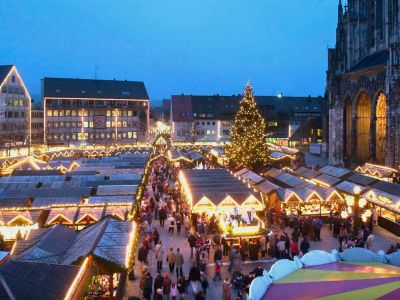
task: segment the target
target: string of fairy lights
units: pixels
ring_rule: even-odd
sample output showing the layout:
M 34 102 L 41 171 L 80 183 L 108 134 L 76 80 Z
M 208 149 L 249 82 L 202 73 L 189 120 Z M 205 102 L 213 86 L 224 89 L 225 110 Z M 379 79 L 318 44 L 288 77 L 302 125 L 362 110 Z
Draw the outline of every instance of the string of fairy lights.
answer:
M 231 161 L 237 165 L 253 168 L 265 164 L 268 160 L 268 150 L 265 140 L 266 126 L 264 118 L 259 111 L 253 95 L 253 89 L 250 83 L 248 82 L 245 87 L 242 100 L 240 102 L 240 109 L 236 114 L 234 124 L 231 128 L 231 144 L 227 145 L 226 150 L 228 156 Z

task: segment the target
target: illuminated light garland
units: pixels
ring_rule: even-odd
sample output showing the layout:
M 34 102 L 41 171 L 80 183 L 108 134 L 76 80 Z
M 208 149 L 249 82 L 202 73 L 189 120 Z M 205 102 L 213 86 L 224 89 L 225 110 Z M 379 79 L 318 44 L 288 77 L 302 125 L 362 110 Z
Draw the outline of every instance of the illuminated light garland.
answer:
M 137 229 L 136 223 L 132 221 L 132 226 L 130 234 L 128 243 L 126 247 L 126 251 L 125 264 L 126 269 L 129 269 L 131 266 L 131 259 L 132 253 L 134 250 L 134 244 L 136 232 L 136 227 Z
M 77 274 L 68 290 L 66 295 L 64 298 L 64 300 L 69 300 L 73 299 L 74 294 L 82 279 L 87 268 L 89 260 L 89 257 L 86 257 L 84 261 L 79 270 L 78 274 Z
M 239 110 L 236 114 L 234 124 L 231 128 L 231 144 L 226 145 L 226 152 L 231 162 L 244 167 L 254 167 L 257 165 L 266 163 L 268 160 L 268 148 L 265 142 L 265 121 L 258 109 L 253 94 L 253 89 L 250 83 L 247 83 L 244 90 Z

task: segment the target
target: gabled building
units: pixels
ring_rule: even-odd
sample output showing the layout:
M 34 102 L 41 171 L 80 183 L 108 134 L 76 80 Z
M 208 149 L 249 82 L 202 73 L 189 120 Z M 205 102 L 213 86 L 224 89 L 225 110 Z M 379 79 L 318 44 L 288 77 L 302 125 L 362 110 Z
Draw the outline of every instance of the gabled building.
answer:
M 217 95 L 209 96 L 175 95 L 172 96 L 171 107 L 170 123 L 172 130 L 172 137 L 175 142 L 212 142 L 223 143 L 230 140 L 230 128 L 233 124 L 235 115 L 239 108 L 242 95 L 224 96 Z M 305 145 L 311 142 L 322 142 L 323 134 L 323 124 L 326 119 L 325 109 L 325 98 L 319 97 L 255 96 L 255 99 L 261 112 L 266 119 L 267 131 L 267 139 L 272 142 L 278 142 L 284 145 Z
M 86 79 L 54 78 L 43 78 L 42 83 L 42 92 L 45 120 L 45 143 L 49 145 L 94 144 L 110 145 L 115 144 L 131 144 L 148 141 L 149 114 L 149 98 L 143 82 L 129 81 Z
M 2 65 L 0 68 L 0 148 L 1 150 L 25 146 L 30 145 L 30 122 L 31 98 L 27 89 L 17 69 L 14 65 Z

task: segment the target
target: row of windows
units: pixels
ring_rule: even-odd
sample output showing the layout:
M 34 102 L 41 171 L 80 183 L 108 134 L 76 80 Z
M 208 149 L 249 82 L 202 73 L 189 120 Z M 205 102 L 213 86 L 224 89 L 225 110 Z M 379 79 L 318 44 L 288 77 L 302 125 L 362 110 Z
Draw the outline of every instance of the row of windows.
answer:
M 42 129 L 44 124 L 42 123 L 31 123 L 31 128 L 34 129 Z
M 34 118 L 38 118 L 42 119 L 44 114 L 42 113 L 44 112 L 31 112 L 31 117 Z
M 50 128 L 81 128 L 83 123 L 84 128 L 93 128 L 94 126 L 94 122 L 92 121 L 89 122 L 85 121 L 82 123 L 83 122 L 47 122 L 47 127 Z M 105 125 L 106 125 L 107 128 L 124 127 L 122 128 L 132 127 L 136 127 L 137 123 L 136 122 L 118 121 L 117 122 L 111 121 L 107 121 Z
M 197 131 L 197 135 L 206 135 L 206 134 L 208 135 L 215 134 L 215 130 L 200 130 L 202 131 Z
M 25 91 L 23 87 L 17 87 L 7 86 L 3 86 L 2 89 L 2 93 L 11 94 L 24 95 L 25 93 Z
M 215 115 L 212 113 L 200 113 L 196 114 L 198 113 L 193 113 L 193 116 L 193 117 L 197 117 L 197 116 L 201 118 L 214 118 Z M 190 117 L 192 114 L 192 113 L 188 112 L 181 112 L 181 117 Z
M 145 101 L 138 101 L 116 100 L 81 100 L 59 99 L 46 99 L 46 107 L 66 107 L 79 108 L 96 107 L 100 108 L 115 107 L 139 107 L 146 108 L 149 102 Z
M 215 121 L 211 122 L 197 122 L 197 125 L 201 125 L 200 124 L 204 126 L 205 125 L 209 125 L 207 126 L 211 125 L 215 125 Z
M 90 133 L 76 133 L 78 134 L 72 133 L 74 134 L 52 134 L 47 136 L 48 141 L 54 140 L 58 140 L 62 141 L 67 140 L 77 140 L 98 139 L 96 140 L 105 139 L 115 139 L 115 133 L 109 134 L 111 133 L 104 133 L 98 134 Z M 117 139 L 137 139 L 137 132 L 128 132 L 124 133 L 118 133 L 117 135 Z
M 322 114 L 318 113 L 294 113 L 294 116 L 319 116 Z
M 65 117 L 73 116 L 71 117 L 80 116 L 94 116 L 96 111 L 92 110 L 49 110 L 51 109 L 47 110 L 47 116 L 50 117 L 62 117 L 67 116 Z M 116 117 L 114 116 L 123 117 L 136 117 L 137 115 L 137 111 L 129 110 L 121 110 L 115 111 L 107 110 L 106 112 L 106 116 L 111 117 L 111 116 Z
M 5 101 L 7 106 L 21 107 L 25 106 L 25 99 L 15 99 L 9 98 L 11 99 L 6 99 L 6 101 Z
M 25 118 L 27 116 L 26 112 L 10 111 L 6 111 L 5 114 L 5 118 Z
M 0 129 L 5 130 L 26 130 L 28 127 L 28 125 L 24 123 L 25 124 L 14 124 L 6 123 L 8 124 L 4 124 L 0 125 Z

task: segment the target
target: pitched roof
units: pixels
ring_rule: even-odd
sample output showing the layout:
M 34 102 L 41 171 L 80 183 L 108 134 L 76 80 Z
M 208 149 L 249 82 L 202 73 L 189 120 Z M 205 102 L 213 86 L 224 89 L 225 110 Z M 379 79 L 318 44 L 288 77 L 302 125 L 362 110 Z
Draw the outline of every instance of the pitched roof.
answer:
M 51 78 L 45 77 L 43 80 L 43 93 L 44 97 L 54 97 L 58 98 L 62 97 L 73 98 L 84 98 L 107 99 L 137 99 L 148 100 L 149 98 L 145 86 L 143 82 L 131 81 L 108 80 L 86 79 L 56 78 Z
M 65 295 L 72 284 L 79 271 L 80 267 L 76 266 L 51 264 L 32 262 L 26 262 L 9 260 L 4 264 L 0 266 L 0 275 L 2 280 L 0 280 L 0 295 L 4 296 L 7 294 L 6 298 L 1 297 L 1 299 L 28 299 L 37 300 L 64 299 Z
M 387 64 L 388 63 L 389 55 L 389 51 L 387 50 L 382 50 L 384 51 L 376 52 L 368 56 L 361 60 L 361 61 L 351 68 L 350 72 L 353 72 L 378 66 L 383 66 Z
M 1 85 L 13 67 L 15 65 L 0 65 L 0 85 Z
M 119 221 L 112 217 L 106 217 L 100 221 L 78 232 L 64 225 L 58 225 L 46 230 L 40 229 L 36 230 L 32 230 L 27 240 L 23 240 L 17 241 L 15 249 L 12 258 L 21 261 L 28 261 L 53 263 L 69 265 L 74 264 L 82 258 L 92 254 L 115 265 L 118 269 L 122 269 L 126 268 L 125 261 L 132 230 L 135 225 L 131 222 Z

